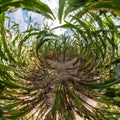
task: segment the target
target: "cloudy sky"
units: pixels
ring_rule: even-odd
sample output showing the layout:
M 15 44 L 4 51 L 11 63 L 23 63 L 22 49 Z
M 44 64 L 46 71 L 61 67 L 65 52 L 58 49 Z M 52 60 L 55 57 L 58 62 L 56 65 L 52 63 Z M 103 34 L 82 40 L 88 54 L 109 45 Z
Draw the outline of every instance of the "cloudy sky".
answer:
M 30 15 L 32 19 L 31 21 L 33 24 L 36 23 L 38 27 L 39 26 L 42 30 L 43 24 L 43 19 L 44 17 L 36 13 L 30 12 L 24 10 L 24 12 L 22 9 L 18 9 L 18 10 L 12 13 L 9 13 L 9 17 L 10 16 L 12 21 L 14 21 L 20 25 L 20 29 L 23 31 L 27 28 L 29 21 Z M 40 0 L 43 2 L 47 4 L 51 9 L 56 17 L 57 19 L 58 6 L 58 0 Z M 54 27 L 60 25 L 58 19 L 54 20 L 55 21 L 50 20 L 45 21 L 47 22 L 49 26 Z M 65 32 L 65 31 L 64 29 L 60 30 L 62 29 L 59 29 L 55 31 L 57 32 L 55 33 L 60 34 Z

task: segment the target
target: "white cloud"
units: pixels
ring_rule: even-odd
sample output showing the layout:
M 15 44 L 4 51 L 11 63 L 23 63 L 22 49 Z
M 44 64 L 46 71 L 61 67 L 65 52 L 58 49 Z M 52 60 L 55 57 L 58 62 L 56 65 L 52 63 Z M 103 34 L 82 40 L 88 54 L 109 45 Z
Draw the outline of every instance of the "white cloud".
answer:
M 25 12 L 24 14 L 22 9 L 18 9 L 18 10 L 12 13 L 14 17 L 14 21 L 20 25 L 20 28 L 22 31 L 26 29 L 28 25 L 26 21 L 28 21 L 29 17 L 28 19 L 27 17 L 31 16 L 33 25 L 34 23 L 38 23 L 36 24 L 39 25 L 40 28 L 43 28 L 43 25 L 47 23 L 49 27 L 50 26 L 52 28 L 53 28 L 60 25 L 57 17 L 58 11 L 58 7 L 59 3 L 58 5 L 58 0 L 41 0 L 41 2 L 45 3 L 49 6 L 53 13 L 56 17 L 56 19 L 52 21 L 53 20 L 47 19 L 44 20 L 44 17 L 42 15 L 29 11 L 27 15 L 25 15 Z M 65 32 L 65 29 L 58 29 L 56 30 L 55 31 L 56 34 L 61 34 Z
M 14 21 L 20 25 L 21 26 L 19 26 L 22 31 L 26 29 L 27 28 L 27 24 L 25 22 L 23 17 L 23 13 L 22 9 L 18 9 L 17 11 L 13 12 L 14 20 Z

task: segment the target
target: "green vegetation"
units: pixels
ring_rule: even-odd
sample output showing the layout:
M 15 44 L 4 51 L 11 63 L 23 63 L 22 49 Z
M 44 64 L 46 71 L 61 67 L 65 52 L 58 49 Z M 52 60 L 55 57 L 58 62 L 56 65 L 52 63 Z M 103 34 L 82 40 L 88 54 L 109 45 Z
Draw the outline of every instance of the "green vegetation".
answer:
M 33 25 L 29 24 L 27 30 L 20 32 L 18 23 L 12 23 L 9 17 L 5 17 L 5 13 L 13 11 L 18 8 L 24 9 L 38 13 L 44 16 L 45 18 L 53 20 L 55 19 L 52 11 L 46 4 L 41 2 L 38 0 L 0 0 L 0 6 L 1 10 L 0 17 L 0 120 L 72 120 L 82 119 L 87 120 L 119 120 L 120 116 L 120 25 L 115 24 L 115 20 L 120 20 L 120 14 L 119 10 L 120 0 L 112 1 L 114 0 L 59 0 L 58 19 L 60 23 L 65 22 L 63 25 L 52 28 L 45 26 L 44 30 L 41 30 Z M 72 32 L 68 35 L 66 34 L 58 35 L 54 34 L 54 30 L 59 29 L 59 28 L 68 29 Z M 8 21 L 8 26 L 5 28 L 5 21 Z

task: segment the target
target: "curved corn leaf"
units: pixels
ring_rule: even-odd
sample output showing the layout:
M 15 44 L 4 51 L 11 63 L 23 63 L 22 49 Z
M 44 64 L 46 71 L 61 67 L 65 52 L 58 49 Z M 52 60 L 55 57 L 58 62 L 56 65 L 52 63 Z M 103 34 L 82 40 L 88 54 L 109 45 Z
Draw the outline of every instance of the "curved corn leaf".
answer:
M 3 13 L 4 12 L 11 9 L 12 8 L 20 8 L 21 6 L 21 8 L 29 10 L 43 15 L 44 16 L 48 18 L 53 19 L 54 16 L 51 10 L 47 5 L 42 2 L 38 0 L 9 0 L 7 1 L 1 0 L 0 3 L 1 12 Z
M 66 5 L 67 6 L 65 10 L 65 13 L 64 17 L 65 17 L 71 13 L 74 12 L 74 16 L 79 17 L 77 16 L 81 17 L 85 14 L 90 12 L 94 10 L 100 10 L 100 14 L 102 13 L 104 14 L 108 11 L 112 13 L 114 15 L 118 15 L 119 17 L 120 13 L 119 11 L 120 7 L 120 5 L 119 7 L 120 2 L 119 0 L 113 1 L 115 0 L 97 0 L 99 1 L 95 0 L 83 0 L 85 1 L 79 0 L 71 0 L 73 1 L 67 0 Z
M 58 36 L 51 33 L 47 33 L 46 31 L 41 31 L 38 36 L 37 39 L 38 39 L 37 42 L 36 49 L 36 53 L 39 59 L 39 53 L 38 53 L 40 48 L 42 47 L 44 43 L 50 40 L 54 40 L 54 37 L 58 37 Z
M 31 37 L 33 37 L 39 34 L 39 32 L 33 32 L 35 33 L 30 33 L 25 36 L 24 37 L 20 42 L 18 46 L 18 54 L 20 57 L 22 46 L 23 48 L 23 44 Z
M 92 84 L 90 84 L 80 83 L 90 88 L 95 89 L 104 89 L 116 84 L 119 84 L 120 83 L 120 79 L 116 79 L 112 78 L 111 79 L 104 82 L 93 84 L 95 83 Z
M 0 64 L 0 69 L 3 71 L 20 71 L 18 69 L 11 66 L 7 66 L 1 63 Z

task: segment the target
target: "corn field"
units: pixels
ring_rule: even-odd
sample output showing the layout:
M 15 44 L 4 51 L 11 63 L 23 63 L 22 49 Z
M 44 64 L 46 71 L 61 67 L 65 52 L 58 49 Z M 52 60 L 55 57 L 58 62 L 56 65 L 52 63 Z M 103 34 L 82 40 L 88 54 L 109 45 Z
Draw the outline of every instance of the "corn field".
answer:
M 119 22 L 120 18 L 120 0 L 59 0 L 58 5 L 59 3 L 57 18 L 54 14 L 54 11 L 51 10 L 49 5 L 39 0 L 0 0 L 0 120 L 120 120 L 120 26 Z M 19 28 L 19 24 L 10 20 L 12 19 L 5 14 L 14 12 L 19 8 L 42 15 L 46 19 L 53 20 L 58 19 L 61 24 L 56 27 L 50 27 L 44 23 L 44 29 L 42 30 L 35 25 L 29 24 L 26 30 L 22 31 Z M 59 29 L 70 30 L 70 34 L 62 33 L 64 34 L 56 34 L 54 31 Z M 6 23 L 7 20 L 7 27 Z

